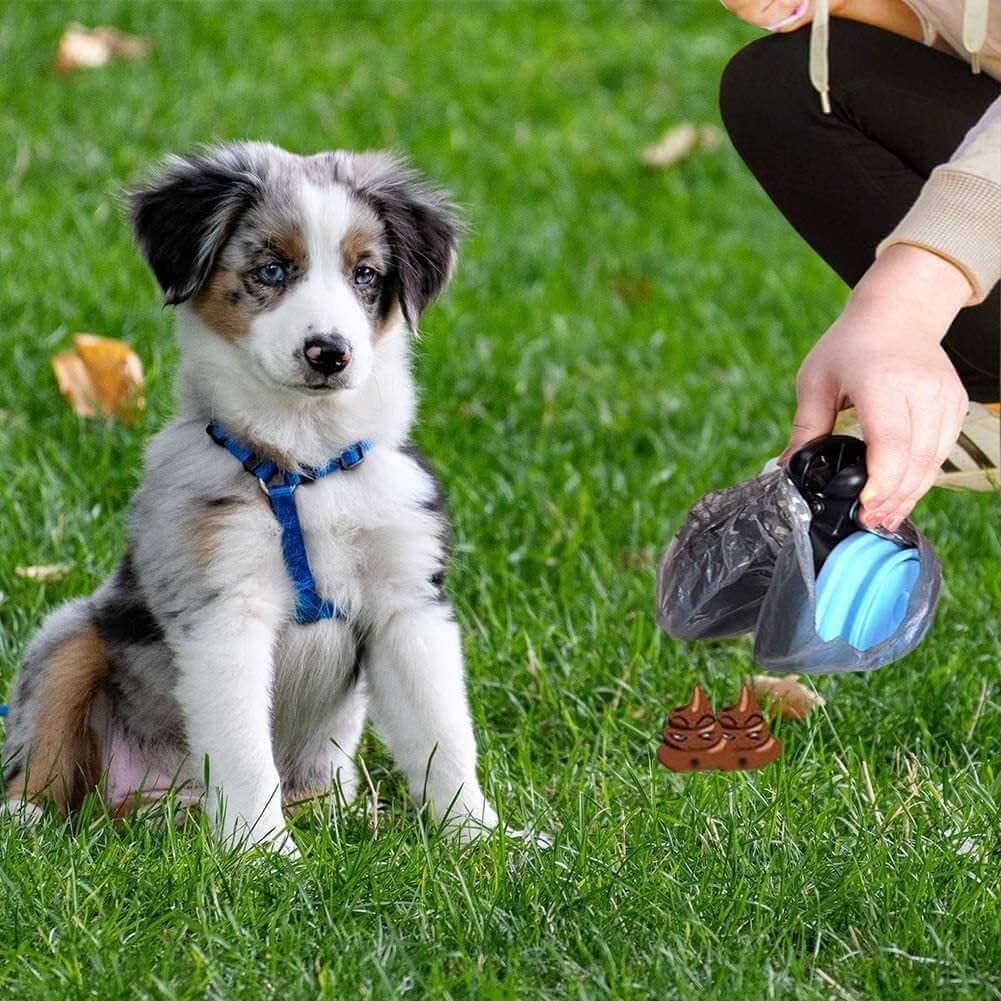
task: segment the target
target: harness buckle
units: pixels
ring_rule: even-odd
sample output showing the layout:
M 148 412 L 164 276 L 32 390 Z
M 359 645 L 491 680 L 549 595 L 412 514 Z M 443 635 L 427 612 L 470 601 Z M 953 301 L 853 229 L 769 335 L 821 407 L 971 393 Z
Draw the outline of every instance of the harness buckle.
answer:
M 366 450 L 360 443 L 356 443 L 342 453 L 339 459 L 340 468 L 343 470 L 348 470 L 362 463 L 366 457 Z
M 294 493 L 299 484 L 297 481 L 293 481 L 276 484 L 276 489 L 284 487 L 287 488 L 290 494 Z M 266 480 L 258 477 L 257 481 L 263 493 L 271 499 L 271 488 Z

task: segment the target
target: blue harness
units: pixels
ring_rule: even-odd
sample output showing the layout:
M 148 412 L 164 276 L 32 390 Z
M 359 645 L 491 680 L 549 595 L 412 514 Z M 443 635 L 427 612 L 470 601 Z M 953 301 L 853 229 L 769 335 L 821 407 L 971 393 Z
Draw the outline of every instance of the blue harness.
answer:
M 281 527 L 282 552 L 287 571 L 295 590 L 296 602 L 294 621 L 298 624 L 311 624 L 324 619 L 345 618 L 344 613 L 320 596 L 310 567 L 294 497 L 297 486 L 310 483 L 336 471 L 347 471 L 359 465 L 373 445 L 367 439 L 356 442 L 322 467 L 306 467 L 302 475 L 281 469 L 273 460 L 260 459 L 217 424 L 211 422 L 206 429 L 213 442 L 224 448 L 240 462 L 246 471 L 257 478 L 261 488 L 267 495 L 274 515 Z M 273 486 L 267 484 L 279 474 L 280 478 Z
M 332 618 L 346 618 L 343 612 L 319 596 L 309 563 L 294 497 L 297 486 L 310 483 L 336 471 L 347 471 L 359 465 L 373 445 L 367 440 L 358 441 L 322 467 L 306 467 L 303 475 L 283 470 L 274 461 L 258 459 L 247 447 L 234 439 L 219 425 L 211 422 L 206 429 L 212 440 L 233 455 L 247 471 L 257 478 L 262 490 L 267 494 L 273 512 L 281 527 L 283 558 L 296 595 L 294 622 L 305 625 Z M 0 704 L 0 718 L 8 716 L 9 706 Z M 269 487 L 268 482 L 280 472 L 281 480 Z

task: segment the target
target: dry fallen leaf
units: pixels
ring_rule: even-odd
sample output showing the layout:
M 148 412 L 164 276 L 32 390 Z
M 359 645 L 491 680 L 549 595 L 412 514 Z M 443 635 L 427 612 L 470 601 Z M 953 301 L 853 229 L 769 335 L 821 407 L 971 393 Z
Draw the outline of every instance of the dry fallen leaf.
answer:
M 645 148 L 641 156 L 643 163 L 650 167 L 667 168 L 682 160 L 697 149 L 712 150 L 720 145 L 722 137 L 719 129 L 710 125 L 697 125 L 686 122 L 677 125 L 667 131 L 658 142 Z
M 825 705 L 825 700 L 818 694 L 800 683 L 798 674 L 789 674 L 781 678 L 767 675 L 756 675 L 751 680 L 751 688 L 756 698 L 772 712 L 779 713 L 786 719 L 801 721 L 813 708 Z
M 486 411 L 482 403 L 476 400 L 469 400 L 459 403 L 457 410 L 460 417 L 469 420 L 478 420 L 486 417 Z
M 646 546 L 636 550 L 625 550 L 620 553 L 620 563 L 624 569 L 631 570 L 645 571 L 653 568 L 655 552 L 652 546 Z
M 89 376 L 82 360 L 74 351 L 60 353 L 52 357 L 51 361 L 60 391 L 67 398 L 76 414 L 87 417 L 97 417 L 97 408 Z
M 628 302 L 644 302 L 649 299 L 654 289 L 652 280 L 642 278 L 636 279 L 628 277 L 622 277 L 616 283 L 616 291 L 621 298 Z
M 645 148 L 642 154 L 642 160 L 647 166 L 656 167 L 669 167 L 694 151 L 698 143 L 698 135 L 696 127 L 691 123 L 681 123 L 666 132 L 658 142 Z
M 53 564 L 48 565 L 16 566 L 15 573 L 20 577 L 42 583 L 56 583 L 65 578 L 72 568 L 72 564 Z
M 74 337 L 75 351 L 63 352 L 52 357 L 52 364 L 60 390 L 67 399 L 75 413 L 84 417 L 113 417 L 125 423 L 134 422 L 144 408 L 142 364 L 138 357 L 127 345 L 113 339 L 77 333 Z
M 78 68 L 95 68 L 105 65 L 112 57 L 133 60 L 144 58 L 150 51 L 151 43 L 148 38 L 125 34 L 114 28 L 105 26 L 89 29 L 77 24 L 71 24 L 60 39 L 56 57 L 56 69 L 62 74 Z
M 722 144 L 722 133 L 718 128 L 712 125 L 704 124 L 697 127 L 699 149 L 710 151 L 717 149 Z

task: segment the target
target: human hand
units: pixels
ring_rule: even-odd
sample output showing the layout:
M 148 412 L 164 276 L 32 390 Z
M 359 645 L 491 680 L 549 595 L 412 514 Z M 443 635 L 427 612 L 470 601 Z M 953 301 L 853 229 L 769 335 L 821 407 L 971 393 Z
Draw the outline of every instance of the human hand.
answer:
M 960 308 L 969 300 L 972 290 L 964 274 L 948 261 L 920 248 L 899 244 L 888 247 L 856 286 L 844 311 L 805 358 L 797 377 L 798 406 L 789 443 L 779 462 L 811 439 L 831 432 L 838 411 L 854 404 L 867 446 L 868 479 L 861 496 L 861 523 L 869 528 L 881 525 L 894 532 L 934 481 L 937 472 L 958 437 L 968 405 L 966 393 L 940 342 Z
M 812 20 L 812 0 L 722 0 L 724 6 L 743 21 L 773 32 L 793 31 Z
M 918 41 L 924 39 L 920 21 L 904 0 L 829 0 L 828 7 L 830 15 L 867 23 Z M 794 31 L 813 21 L 816 0 L 721 0 L 724 6 L 743 21 L 779 34 Z

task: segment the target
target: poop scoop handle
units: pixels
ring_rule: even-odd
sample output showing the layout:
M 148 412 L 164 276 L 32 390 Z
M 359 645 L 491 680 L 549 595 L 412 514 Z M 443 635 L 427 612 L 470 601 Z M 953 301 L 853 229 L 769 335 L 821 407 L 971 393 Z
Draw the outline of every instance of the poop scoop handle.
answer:
M 810 539 L 814 554 L 814 569 L 818 574 L 834 548 L 845 539 L 861 529 L 855 520 L 859 509 L 859 496 L 867 480 L 866 447 L 863 441 L 847 435 L 828 435 L 810 441 L 791 456 L 786 467 L 787 474 L 809 507 L 811 512 Z

